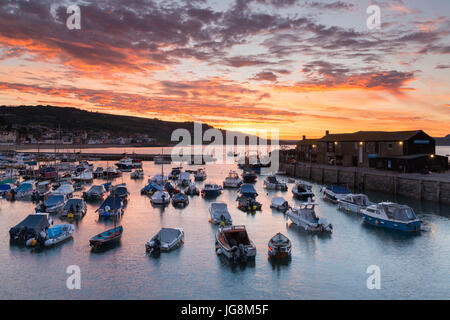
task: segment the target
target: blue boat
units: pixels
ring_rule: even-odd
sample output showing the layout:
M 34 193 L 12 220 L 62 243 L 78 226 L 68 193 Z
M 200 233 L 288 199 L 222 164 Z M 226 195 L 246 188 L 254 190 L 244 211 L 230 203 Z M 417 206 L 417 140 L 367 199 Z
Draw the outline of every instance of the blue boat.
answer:
M 252 184 L 243 184 L 239 190 L 241 198 L 242 197 L 252 198 L 254 199 L 256 198 L 258 194 Z
M 215 197 L 219 196 L 222 192 L 222 187 L 216 184 L 205 184 L 205 187 L 201 190 L 201 194 L 205 197 Z
M 9 184 L 0 184 L 0 198 L 4 198 L 8 194 L 11 189 L 11 185 Z
M 330 202 L 337 204 L 340 199 L 344 198 L 344 196 L 351 193 L 351 191 L 347 188 L 341 185 L 329 185 L 331 186 L 327 186 L 322 189 L 323 195 L 323 199 Z
M 415 232 L 420 231 L 421 223 L 422 223 L 417 217 L 413 209 L 408 206 L 389 202 L 381 202 L 381 203 L 368 206 L 367 208 L 360 210 L 363 216 L 364 222 L 373 225 L 380 227 L 409 232 Z
M 106 191 L 109 191 L 112 184 L 113 183 L 109 182 L 104 184 L 103 185 Z
M 121 199 L 118 197 L 108 196 L 104 201 L 100 207 L 95 211 L 99 213 L 99 217 L 108 218 L 111 216 L 119 216 L 123 214 L 123 210 L 124 206 Z
M 164 186 L 165 191 L 171 196 L 174 194 L 179 193 L 180 191 L 180 190 L 174 187 L 170 182 L 166 182 Z
M 121 236 L 123 232 L 123 227 L 121 226 L 115 226 L 115 227 L 99 234 L 93 237 L 89 240 L 90 246 L 96 249 L 99 248 L 119 242 L 121 238 Z

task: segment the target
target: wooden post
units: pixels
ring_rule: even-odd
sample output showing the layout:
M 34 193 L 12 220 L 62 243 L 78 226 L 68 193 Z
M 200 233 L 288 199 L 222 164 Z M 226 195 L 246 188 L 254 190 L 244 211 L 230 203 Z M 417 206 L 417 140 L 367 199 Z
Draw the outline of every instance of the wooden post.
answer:
M 438 181 L 436 187 L 436 200 L 439 204 L 440 202 L 440 181 Z

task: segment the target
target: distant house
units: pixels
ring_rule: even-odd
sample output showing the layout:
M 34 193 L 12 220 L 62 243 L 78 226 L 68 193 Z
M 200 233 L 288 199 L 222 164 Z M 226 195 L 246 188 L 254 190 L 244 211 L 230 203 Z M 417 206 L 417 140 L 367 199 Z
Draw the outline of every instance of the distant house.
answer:
M 313 163 L 317 162 L 317 153 L 318 149 L 317 147 L 319 139 L 306 139 L 306 136 L 303 136 L 302 140 L 299 141 L 296 145 L 297 157 L 296 157 L 298 161 L 308 162 L 312 162 Z
M 16 142 L 17 140 L 17 135 L 16 131 L 4 131 L 0 133 L 0 143 L 5 144 L 12 144 Z

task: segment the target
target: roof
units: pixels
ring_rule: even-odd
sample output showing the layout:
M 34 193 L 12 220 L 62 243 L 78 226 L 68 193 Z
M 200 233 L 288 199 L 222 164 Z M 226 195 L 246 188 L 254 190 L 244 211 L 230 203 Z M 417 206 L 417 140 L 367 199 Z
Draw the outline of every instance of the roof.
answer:
M 333 134 L 329 134 L 322 137 L 319 141 L 329 142 L 340 141 L 400 141 L 407 140 L 413 137 L 419 133 L 424 132 L 421 130 L 417 130 L 413 131 L 394 131 L 390 132 L 386 131 L 360 131 L 352 133 Z M 430 139 L 434 139 L 431 136 Z
M 318 139 L 302 139 L 304 140 L 300 140 L 295 144 L 298 145 L 309 145 L 318 144 L 316 143 L 320 140 Z
M 27 217 L 21 222 L 13 228 L 18 228 L 25 227 L 30 229 L 34 229 L 35 231 L 39 231 L 44 228 L 49 226 L 48 218 L 46 214 L 32 214 Z

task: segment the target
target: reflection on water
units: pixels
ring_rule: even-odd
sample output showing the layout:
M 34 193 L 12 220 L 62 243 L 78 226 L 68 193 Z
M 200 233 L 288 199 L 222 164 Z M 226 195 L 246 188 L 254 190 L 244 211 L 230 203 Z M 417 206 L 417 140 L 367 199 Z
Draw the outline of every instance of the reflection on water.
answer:
M 284 196 L 292 206 L 301 202 L 292 198 L 290 183 L 288 192 L 265 191 L 263 187 L 264 177 L 259 177 L 255 187 L 259 195 L 257 200 L 262 203 L 262 211 L 251 214 L 240 211 L 236 202 L 237 190 L 227 189 L 216 199 L 205 199 L 199 196 L 190 197 L 190 204 L 185 209 L 175 209 L 171 204 L 166 207 L 152 207 L 149 196 L 139 195 L 147 180 L 131 180 L 128 172 L 114 182 L 126 183 L 130 192 L 130 200 L 120 221 L 124 229 L 120 243 L 105 250 L 91 252 L 88 239 L 112 226 L 113 220 L 100 220 L 95 212 L 102 202 L 88 203 L 88 212 L 82 219 L 73 221 L 75 228 L 74 238 L 50 249 L 31 249 L 10 244 L 8 230 L 34 211 L 35 204 L 23 201 L 0 201 L 0 298 L 7 299 L 224 299 L 322 299 L 334 299 L 449 298 L 450 268 L 450 211 L 448 206 L 372 192 L 368 194 L 373 201 L 395 200 L 412 206 L 429 230 L 416 235 L 409 235 L 365 225 L 359 215 L 337 211 L 335 206 L 318 198 L 317 214 L 333 224 L 333 234 L 312 234 L 292 224 L 283 213 L 270 208 L 271 197 Z M 246 264 L 235 264 L 215 253 L 215 236 L 218 227 L 209 223 L 209 205 L 215 201 L 226 201 L 234 224 L 246 226 L 248 234 L 257 247 L 256 261 Z M 163 227 L 183 227 L 185 234 L 184 244 L 177 250 L 154 257 L 145 253 L 145 243 Z M 267 246 L 268 240 L 278 232 L 285 234 L 292 241 L 292 258 L 285 262 L 274 262 L 268 259 Z M 235 165 L 212 165 L 206 166 L 207 182 L 221 184 L 230 169 L 236 169 Z M 68 290 L 66 286 L 66 268 L 71 265 L 80 265 L 82 276 L 82 290 Z M 382 274 L 382 291 L 366 289 L 367 267 L 373 264 L 380 266 Z M 145 161 L 144 168 L 146 176 L 161 173 L 161 167 Z M 322 186 L 313 183 L 313 190 L 317 196 Z M 97 162 L 95 166 L 106 166 L 106 162 Z M 171 166 L 165 165 L 164 170 L 168 172 Z M 63 221 L 55 217 L 55 224 Z M 185 169 L 197 167 L 184 165 Z

